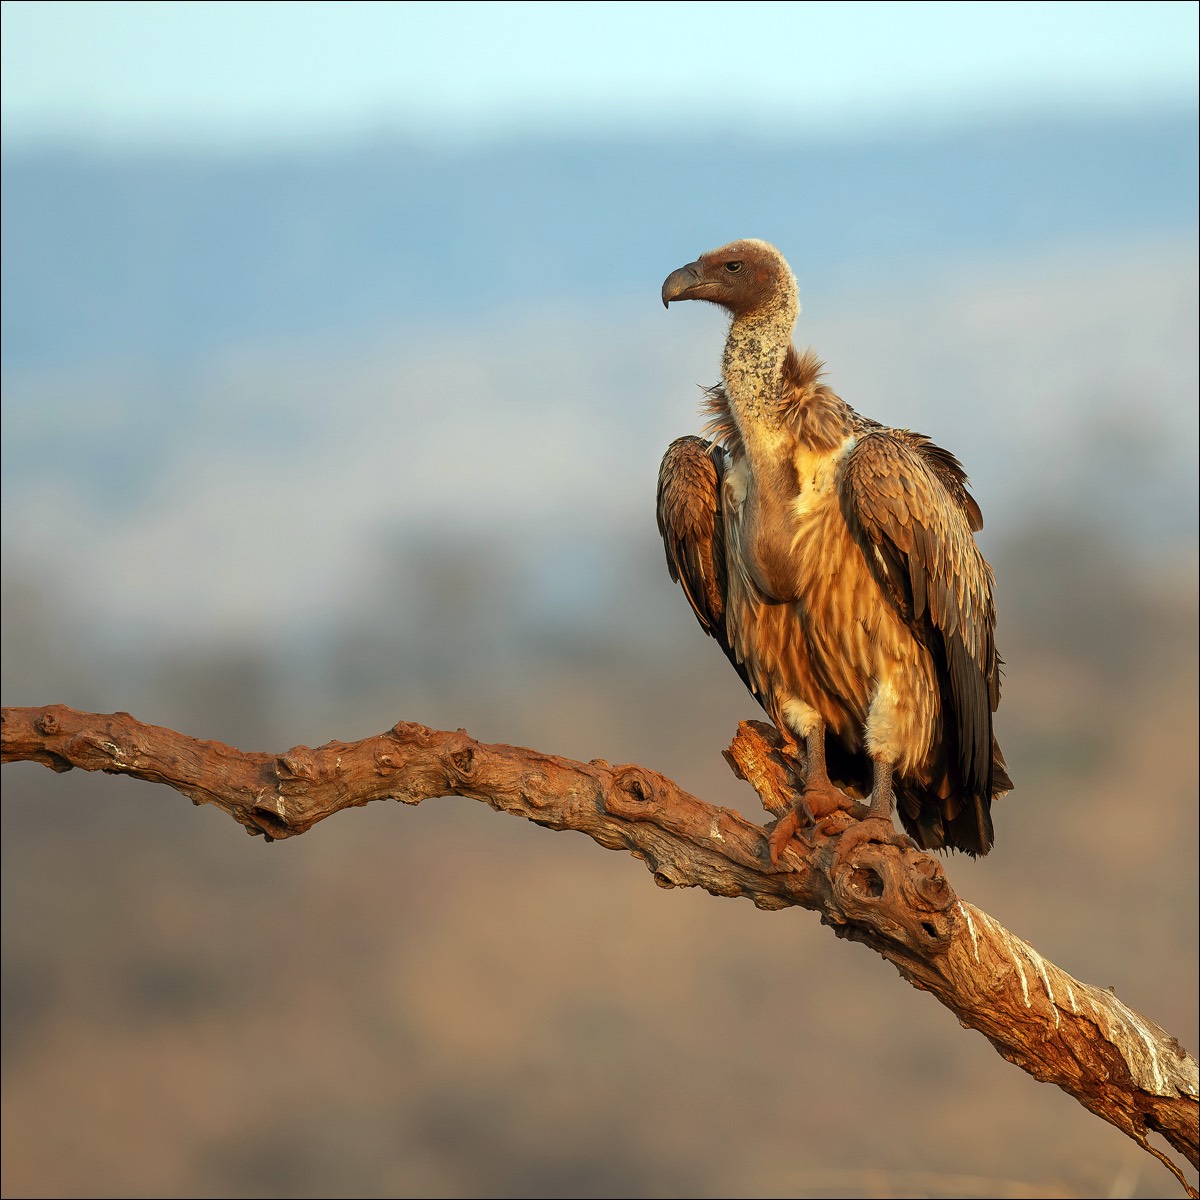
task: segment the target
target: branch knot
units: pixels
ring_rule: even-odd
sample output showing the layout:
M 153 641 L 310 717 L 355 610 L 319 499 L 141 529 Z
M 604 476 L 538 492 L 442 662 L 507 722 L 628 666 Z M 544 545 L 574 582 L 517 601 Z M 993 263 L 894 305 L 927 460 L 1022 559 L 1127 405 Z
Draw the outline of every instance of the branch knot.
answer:
M 623 766 L 613 769 L 612 786 L 604 800 L 605 810 L 615 816 L 637 820 L 651 819 L 659 808 L 657 789 L 642 769 L 636 766 Z

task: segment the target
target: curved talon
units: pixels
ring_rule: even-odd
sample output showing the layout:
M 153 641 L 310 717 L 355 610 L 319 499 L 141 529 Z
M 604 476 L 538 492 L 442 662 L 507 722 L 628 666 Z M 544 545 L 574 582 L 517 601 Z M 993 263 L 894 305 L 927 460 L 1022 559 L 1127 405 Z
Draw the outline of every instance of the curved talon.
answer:
M 803 795 L 806 808 L 815 821 L 843 812 L 849 811 L 849 807 L 857 803 L 831 783 L 823 785 L 817 784 L 805 787 Z
M 777 866 L 781 854 L 793 836 L 797 834 L 802 822 L 810 825 L 814 823 L 813 815 L 802 798 L 797 800 L 790 810 L 779 818 L 769 835 L 768 841 L 772 865 Z
M 907 845 L 911 840 L 905 835 L 898 833 L 891 819 L 880 816 L 867 816 L 844 829 L 838 838 L 834 851 L 835 859 L 842 859 L 851 853 L 864 843 L 874 842 L 887 845 Z
M 818 820 L 814 826 L 814 832 L 824 838 L 829 838 L 841 835 L 849 826 L 858 822 L 853 813 L 842 809 Z
M 768 837 L 772 865 L 777 865 L 784 849 L 793 836 L 797 836 L 801 826 L 818 829 L 827 834 L 831 831 L 826 828 L 829 820 L 842 813 L 849 815 L 848 808 L 857 804 L 831 783 L 817 782 L 804 788 L 789 811 L 779 818 Z M 811 843 L 801 837 L 803 842 L 811 848 Z

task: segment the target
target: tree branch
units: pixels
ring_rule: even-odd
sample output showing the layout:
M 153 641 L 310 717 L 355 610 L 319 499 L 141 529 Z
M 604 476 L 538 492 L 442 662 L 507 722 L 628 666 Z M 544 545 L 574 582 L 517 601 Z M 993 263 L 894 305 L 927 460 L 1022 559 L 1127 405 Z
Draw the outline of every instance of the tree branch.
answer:
M 102 715 L 52 706 L 2 709 L 2 762 L 35 761 L 61 772 L 76 767 L 164 783 L 194 800 L 221 808 L 253 834 L 276 840 L 297 835 L 339 810 L 388 798 L 412 804 L 443 795 L 466 796 L 553 829 L 576 829 L 608 849 L 626 850 L 646 863 L 659 887 L 698 886 L 717 896 L 745 896 L 765 910 L 795 905 L 815 910 L 838 936 L 865 943 L 891 963 L 910 984 L 931 993 L 966 1026 L 981 1031 L 1004 1058 L 1044 1082 L 1054 1083 L 1162 1161 L 1195 1198 L 1180 1168 L 1148 1141 L 1157 1132 L 1194 1166 L 1200 1166 L 1200 1112 L 1197 1063 L 1175 1039 L 1107 991 L 1075 980 L 979 909 L 956 897 L 940 864 L 887 823 L 838 812 L 801 831 L 773 867 L 762 828 L 731 810 L 705 803 L 654 771 L 595 760 L 585 763 L 407 723 L 358 742 L 294 748 L 282 754 L 251 753 L 140 722 L 125 713 Z M 800 782 L 796 766 L 780 755 L 777 731 L 761 722 L 743 722 L 726 757 L 776 818 L 790 808 Z

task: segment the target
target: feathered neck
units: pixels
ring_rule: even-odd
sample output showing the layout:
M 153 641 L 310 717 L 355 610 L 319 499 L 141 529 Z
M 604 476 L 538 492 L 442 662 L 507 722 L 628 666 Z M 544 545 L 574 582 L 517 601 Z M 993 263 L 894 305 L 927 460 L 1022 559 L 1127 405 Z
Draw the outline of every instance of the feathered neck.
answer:
M 862 420 L 822 379 L 824 364 L 810 348 L 799 354 L 789 343 L 779 374 L 779 398 L 774 410 L 778 416 L 773 424 L 766 425 L 760 420 L 745 427 L 750 439 L 775 441 L 782 432 L 797 444 L 817 450 L 830 450 L 843 442 Z M 707 390 L 704 405 L 709 417 L 703 432 L 736 457 L 740 457 L 746 450 L 746 440 L 727 391 L 724 383 Z
M 810 349 L 799 355 L 792 344 L 792 331 L 799 313 L 798 288 L 787 265 L 766 298 L 749 312 L 733 316 L 722 357 L 722 384 L 708 393 L 707 407 L 712 417 L 706 430 L 736 456 L 747 455 L 756 473 L 777 468 L 781 449 L 786 445 L 825 453 L 843 443 L 854 427 L 855 413 L 821 379 L 823 364 Z
M 751 312 L 734 318 L 729 329 L 722 360 L 722 372 L 724 387 L 733 416 L 745 439 L 752 427 L 777 428 L 782 420 L 784 362 L 792 348 L 792 333 L 799 311 L 798 293 L 794 277 L 788 271 L 764 303 Z

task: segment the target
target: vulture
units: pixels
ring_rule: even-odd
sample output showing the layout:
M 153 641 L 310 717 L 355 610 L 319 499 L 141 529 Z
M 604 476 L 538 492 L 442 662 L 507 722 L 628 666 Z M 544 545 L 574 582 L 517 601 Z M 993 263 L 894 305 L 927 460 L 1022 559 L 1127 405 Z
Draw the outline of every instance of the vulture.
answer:
M 763 241 L 748 238 L 725 245 L 670 273 L 662 287 L 662 301 L 702 300 L 724 307 L 730 318 L 719 384 L 707 390 L 707 437 L 679 437 L 667 449 L 658 474 L 657 517 L 671 579 L 680 584 L 701 627 L 714 638 L 797 757 L 802 742 L 806 766 L 801 797 L 770 833 L 770 854 L 774 863 L 801 824 L 869 796 L 869 817 L 891 821 L 894 802 L 905 830 L 921 848 L 985 855 L 993 845 L 992 800 L 1013 787 L 992 728 L 1000 693 L 1002 661 L 995 645 L 994 577 L 974 538 L 983 521 L 960 460 L 924 435 L 863 418 L 822 380 L 824 365 L 810 350 L 798 353 L 791 340 L 799 309 L 796 280 L 780 251 Z

